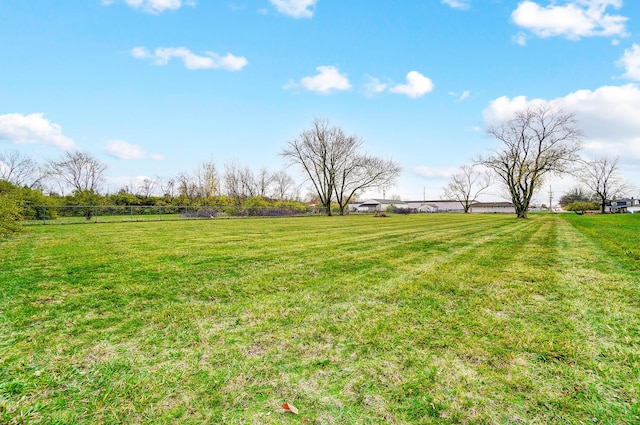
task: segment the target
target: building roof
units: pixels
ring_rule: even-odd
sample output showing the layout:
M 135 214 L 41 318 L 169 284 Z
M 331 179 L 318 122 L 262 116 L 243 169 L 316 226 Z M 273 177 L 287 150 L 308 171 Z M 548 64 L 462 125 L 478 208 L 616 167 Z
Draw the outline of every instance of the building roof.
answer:
M 403 204 L 407 203 L 405 201 L 397 200 L 374 199 L 371 199 L 359 204 L 362 205 L 368 205 L 389 204 Z
M 407 201 L 404 202 L 408 203 L 425 203 L 423 204 L 430 203 L 447 203 L 460 202 L 457 200 L 444 200 L 440 199 L 442 200 L 421 200 Z
M 510 202 L 479 202 L 471 204 L 471 207 L 501 207 L 515 207 L 515 205 Z

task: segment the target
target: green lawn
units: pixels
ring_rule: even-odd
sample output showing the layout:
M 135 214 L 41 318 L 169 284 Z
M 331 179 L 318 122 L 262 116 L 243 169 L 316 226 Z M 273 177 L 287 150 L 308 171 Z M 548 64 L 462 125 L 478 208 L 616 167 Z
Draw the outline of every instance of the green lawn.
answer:
M 637 240 L 640 216 L 535 215 L 526 221 L 499 215 L 434 214 L 377 218 L 366 216 L 122 223 L 75 226 L 33 226 L 12 239 L 0 241 L 0 424 L 429 424 L 452 423 L 497 424 L 640 424 L 640 250 Z M 284 401 L 298 406 L 299 416 L 282 411 Z

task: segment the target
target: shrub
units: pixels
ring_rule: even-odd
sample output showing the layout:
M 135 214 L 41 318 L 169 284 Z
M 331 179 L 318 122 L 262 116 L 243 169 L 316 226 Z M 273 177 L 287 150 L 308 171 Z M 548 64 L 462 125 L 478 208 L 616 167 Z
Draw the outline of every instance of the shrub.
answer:
M 21 200 L 19 189 L 7 182 L 3 182 L 0 186 L 0 236 L 5 236 L 11 233 L 17 232 L 21 229 L 22 213 L 22 198 Z
M 565 208 L 566 211 L 582 212 L 587 211 L 599 210 L 600 208 L 598 204 L 592 202 L 580 201 L 576 201 L 567 205 Z

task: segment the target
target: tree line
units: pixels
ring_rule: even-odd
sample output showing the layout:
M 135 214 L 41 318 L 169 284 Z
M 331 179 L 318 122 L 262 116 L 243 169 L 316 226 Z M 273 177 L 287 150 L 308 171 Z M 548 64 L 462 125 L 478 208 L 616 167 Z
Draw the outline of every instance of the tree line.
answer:
M 107 165 L 91 155 L 80 151 L 65 151 L 59 159 L 40 164 L 16 150 L 0 155 L 0 220 L 5 228 L 12 228 L 14 222 L 19 219 L 18 208 L 21 204 L 85 205 L 232 205 L 240 208 L 248 203 L 300 202 L 300 186 L 284 171 L 271 172 L 264 167 L 256 172 L 235 162 L 228 162 L 221 172 L 213 161 L 202 162 L 194 170 L 166 179 L 146 179 L 126 185 L 113 194 L 100 193 L 106 179 Z M 532 199 L 550 175 L 573 174 L 584 186 L 574 190 L 587 193 L 586 199 L 577 199 L 573 202 L 596 202 L 603 213 L 608 201 L 623 194 L 631 188 L 618 173 L 618 159 L 605 157 L 589 160 L 580 157 L 582 133 L 573 115 L 544 102 L 534 102 L 498 123 L 487 127 L 486 133 L 498 141 L 498 146 L 486 154 L 478 155 L 471 165 L 462 165 L 443 191 L 447 196 L 460 202 L 465 212 L 490 185 L 494 178 L 501 186 L 504 197 L 513 203 L 518 218 L 527 218 Z M 310 193 L 330 216 L 335 208 L 339 215 L 345 214 L 348 205 L 367 189 L 393 186 L 402 169 L 395 160 L 376 157 L 363 150 L 364 141 L 325 120 L 315 119 L 311 126 L 287 143 L 280 153 L 287 163 L 298 168 L 311 188 Z M 72 193 L 65 195 L 65 188 L 70 188 Z M 42 192 L 46 186 L 49 194 Z
M 232 162 L 225 164 L 224 170 L 221 174 L 213 161 L 203 161 L 192 171 L 182 172 L 171 178 L 146 178 L 141 181 L 132 180 L 118 189 L 115 194 L 110 195 L 103 192 L 104 186 L 107 179 L 107 165 L 88 153 L 77 151 L 65 151 L 59 159 L 40 164 L 16 150 L 0 154 L 0 179 L 16 186 L 41 191 L 56 197 L 64 197 L 66 192 L 70 191 L 72 196 L 80 194 L 93 194 L 97 196 L 128 199 L 136 206 L 145 201 L 152 205 L 156 202 L 169 202 L 184 205 L 198 205 L 210 203 L 217 197 L 231 197 L 238 206 L 247 198 L 260 197 L 276 200 L 291 200 L 298 199 L 298 189 L 293 178 L 284 171 L 271 172 L 264 167 L 255 173 L 251 168 Z
M 57 159 L 40 164 L 16 150 L 0 153 L 0 235 L 17 230 L 22 219 L 41 219 L 41 206 L 58 207 L 48 211 L 49 216 L 73 210 L 60 207 L 101 206 L 192 206 L 196 207 L 209 206 L 244 208 L 287 208 L 298 211 L 305 211 L 307 206 L 300 200 L 299 193 L 300 188 L 286 171 L 271 172 L 264 167 L 255 173 L 251 168 L 232 162 L 226 164 L 221 173 L 213 161 L 200 162 L 192 171 L 182 172 L 171 178 L 146 178 L 140 181 L 132 180 L 112 193 L 103 191 L 107 178 L 107 165 L 92 155 L 81 151 L 66 151 Z

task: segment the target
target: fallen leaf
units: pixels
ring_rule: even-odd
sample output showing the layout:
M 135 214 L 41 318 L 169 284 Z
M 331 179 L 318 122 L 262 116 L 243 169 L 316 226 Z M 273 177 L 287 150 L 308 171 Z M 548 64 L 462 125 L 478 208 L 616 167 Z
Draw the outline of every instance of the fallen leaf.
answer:
M 293 405 L 288 403 L 284 403 L 283 402 L 282 407 L 286 412 L 290 412 L 294 414 L 298 414 L 298 409 Z

